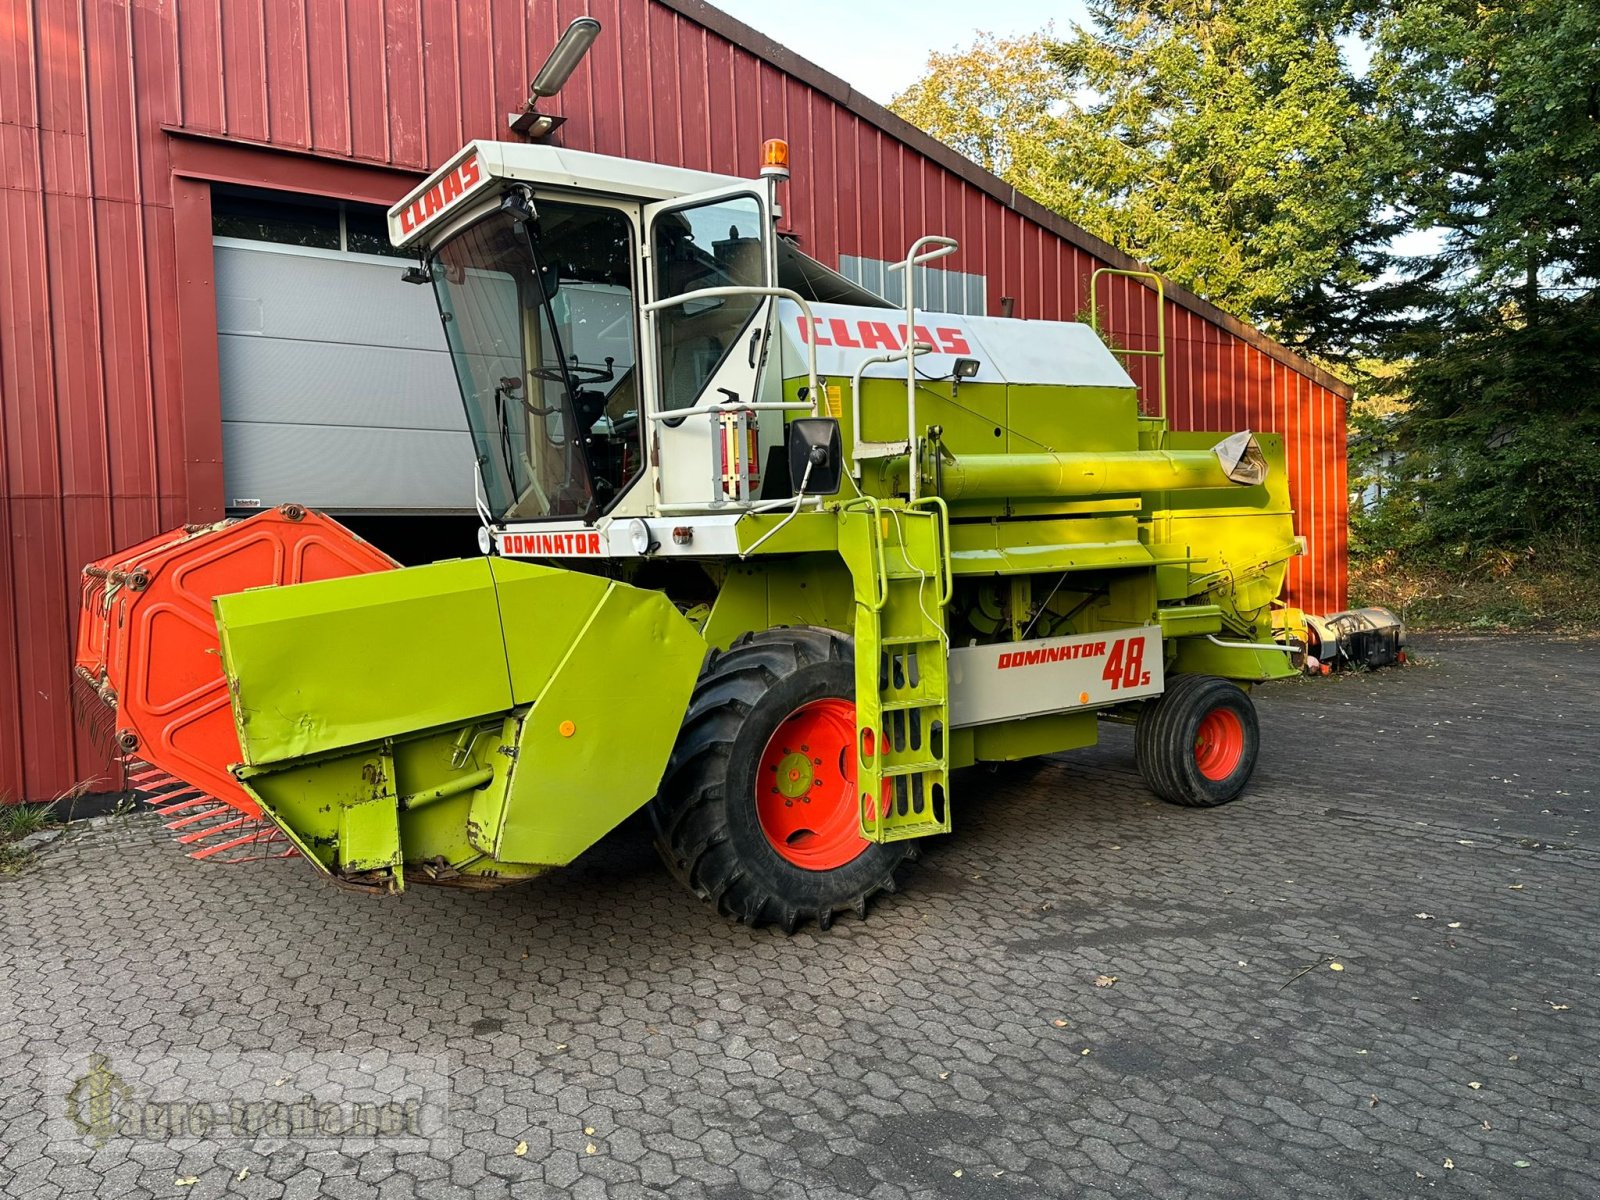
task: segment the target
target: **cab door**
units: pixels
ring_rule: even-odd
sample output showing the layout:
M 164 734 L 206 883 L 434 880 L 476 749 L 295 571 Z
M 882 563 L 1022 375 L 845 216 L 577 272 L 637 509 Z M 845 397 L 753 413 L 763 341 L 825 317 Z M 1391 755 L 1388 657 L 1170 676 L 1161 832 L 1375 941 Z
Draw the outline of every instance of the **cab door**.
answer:
M 717 473 L 719 432 L 706 409 L 731 403 L 749 404 L 780 399 L 781 383 L 774 372 L 761 371 L 776 305 L 770 296 L 738 295 L 695 299 L 647 312 L 644 336 L 653 455 L 657 469 L 657 503 L 668 506 L 719 503 L 725 495 Z M 644 206 L 646 273 L 650 301 L 660 301 L 711 288 L 774 286 L 776 267 L 770 184 L 751 182 Z M 782 441 L 781 413 L 756 413 L 757 470 L 765 461 L 768 448 Z

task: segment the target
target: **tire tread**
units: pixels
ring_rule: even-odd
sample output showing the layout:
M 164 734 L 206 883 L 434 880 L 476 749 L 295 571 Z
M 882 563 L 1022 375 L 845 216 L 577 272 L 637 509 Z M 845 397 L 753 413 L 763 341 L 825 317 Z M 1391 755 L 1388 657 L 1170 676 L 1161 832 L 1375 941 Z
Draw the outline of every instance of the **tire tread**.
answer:
M 863 917 L 874 894 L 896 891 L 895 872 L 910 857 L 907 846 L 899 843 L 880 877 L 836 903 L 805 903 L 764 886 L 739 858 L 724 816 L 722 789 L 735 742 L 747 719 L 773 684 L 807 666 L 853 659 L 853 643 L 843 635 L 823 628 L 796 626 L 740 634 L 725 652 L 709 652 L 657 794 L 650 806 L 657 848 L 671 875 L 725 916 L 752 926 L 776 924 L 789 934 L 810 920 L 826 931 L 837 913 L 849 910 Z

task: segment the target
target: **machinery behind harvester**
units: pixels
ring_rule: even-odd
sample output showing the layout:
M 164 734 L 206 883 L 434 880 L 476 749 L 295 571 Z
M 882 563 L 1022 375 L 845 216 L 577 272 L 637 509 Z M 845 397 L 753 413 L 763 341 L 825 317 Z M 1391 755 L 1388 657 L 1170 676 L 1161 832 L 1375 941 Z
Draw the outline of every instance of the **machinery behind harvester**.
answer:
M 78 672 L 114 708 L 116 741 L 181 835 L 203 852 L 298 852 L 339 882 L 387 892 L 413 882 L 487 886 L 521 880 L 570 861 L 646 804 L 669 869 L 723 913 L 753 923 L 828 922 L 886 888 L 918 840 L 952 828 L 952 771 L 1094 744 L 1101 718 L 1137 723 L 1137 761 L 1154 792 L 1181 805 L 1216 805 L 1238 796 L 1256 763 L 1259 730 L 1244 684 L 1293 674 L 1272 619 L 1287 560 L 1297 552 L 1279 438 L 1241 433 L 1179 433 L 1142 411 L 1134 382 L 1089 326 L 898 310 L 813 262 L 774 232 L 787 147 L 769 142 L 761 180 L 729 178 L 535 145 L 473 142 L 390 213 L 392 240 L 419 255 L 406 277 L 435 291 L 475 447 L 483 557 L 402 569 L 328 519 L 290 506 L 151 542 L 88 567 Z M 948 238 L 924 237 L 902 263 L 908 298 L 918 268 L 957 249 Z

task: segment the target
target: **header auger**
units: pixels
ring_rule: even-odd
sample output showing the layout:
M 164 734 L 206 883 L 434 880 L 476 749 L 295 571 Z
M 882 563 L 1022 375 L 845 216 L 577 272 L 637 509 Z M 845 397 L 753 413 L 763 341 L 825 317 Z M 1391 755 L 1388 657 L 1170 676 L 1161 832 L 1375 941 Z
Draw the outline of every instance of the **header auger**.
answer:
M 749 181 L 534 145 L 474 142 L 391 211 L 392 239 L 418 256 L 406 279 L 434 290 L 473 440 L 483 557 L 403 569 L 320 515 L 283 510 L 149 544 L 89 569 L 79 672 L 115 709 L 124 753 L 203 795 L 210 822 L 281 842 L 345 885 L 393 893 L 414 882 L 492 887 L 566 864 L 632 813 L 648 806 L 663 857 L 675 877 L 732 918 L 787 927 L 866 907 L 922 839 L 949 831 L 959 799 L 956 769 L 1092 745 L 1102 717 L 1137 723 L 1137 760 L 1152 790 L 1175 804 L 1214 805 L 1236 798 L 1254 770 L 1259 735 L 1246 684 L 1293 674 L 1271 619 L 1288 559 L 1297 553 L 1279 438 L 1245 432 L 1187 433 L 1142 412 L 1135 383 L 1088 325 L 922 312 L 913 304 L 917 271 L 958 249 L 948 238 L 920 238 L 901 265 L 910 299 L 897 309 L 811 260 L 774 232 L 787 149 L 763 152 L 776 167 Z M 321 558 L 296 560 L 297 530 L 315 528 Z M 182 711 L 206 733 L 185 738 Z

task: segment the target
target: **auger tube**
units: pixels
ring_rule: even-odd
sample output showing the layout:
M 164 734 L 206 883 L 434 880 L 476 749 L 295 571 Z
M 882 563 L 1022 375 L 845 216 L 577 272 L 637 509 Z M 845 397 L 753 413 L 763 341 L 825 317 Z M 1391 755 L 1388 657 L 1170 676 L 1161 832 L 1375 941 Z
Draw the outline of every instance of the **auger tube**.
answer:
M 1236 488 L 1211 450 L 1194 451 L 1133 451 L 1121 453 L 1050 453 L 962 456 L 941 463 L 938 493 L 948 502 L 1019 498 L 1077 498 L 1130 495 L 1169 490 Z M 901 491 L 908 476 L 908 460 L 903 455 L 890 464 L 891 485 Z

